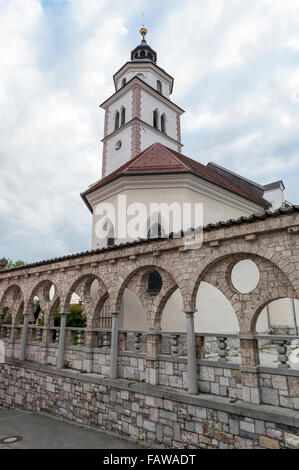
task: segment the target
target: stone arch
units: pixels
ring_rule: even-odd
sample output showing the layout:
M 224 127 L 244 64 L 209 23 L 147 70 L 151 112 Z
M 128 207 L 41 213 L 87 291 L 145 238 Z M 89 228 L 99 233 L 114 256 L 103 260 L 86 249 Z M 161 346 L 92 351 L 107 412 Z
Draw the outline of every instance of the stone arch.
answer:
M 54 322 L 55 316 L 59 307 L 60 307 L 60 298 L 58 297 L 56 297 L 54 301 L 53 301 L 48 313 L 46 317 L 45 315 L 45 326 L 54 326 Z
M 251 253 L 241 252 L 223 255 L 212 261 L 201 273 L 198 277 L 193 288 L 191 302 L 195 309 L 195 298 L 200 282 L 204 281 L 216 287 L 227 297 L 235 311 L 239 321 L 240 327 L 240 332 L 244 334 L 252 334 L 252 320 L 259 305 L 278 297 L 288 297 L 290 293 L 292 298 L 295 291 L 289 278 L 277 265 L 262 256 Z M 252 260 L 257 266 L 260 272 L 260 279 L 258 285 L 250 292 L 246 294 L 242 294 L 235 289 L 231 280 L 231 272 L 233 267 L 237 262 L 246 259 Z
M 51 309 L 53 304 L 59 296 L 59 293 L 56 282 L 49 278 L 45 277 L 44 279 L 40 279 L 36 285 L 31 288 L 28 299 L 26 303 L 26 310 L 30 313 L 32 310 L 35 297 L 39 297 L 41 309 L 44 313 L 45 317 L 45 325 L 47 324 L 48 320 L 49 313 Z M 51 299 L 51 291 L 54 287 L 54 293 Z
M 81 272 L 79 276 L 68 288 L 65 300 L 65 305 L 64 307 L 67 311 L 70 304 L 73 292 L 75 293 L 81 298 L 87 319 L 87 327 L 91 326 L 94 322 L 94 316 L 98 314 L 98 310 L 102 304 L 101 303 L 104 296 L 109 296 L 107 289 L 104 283 L 100 277 L 95 273 L 91 272 L 86 269 L 86 272 Z M 98 284 L 98 289 L 92 294 L 92 286 L 95 280 Z
M 160 326 L 163 309 L 170 295 L 179 287 L 174 278 L 169 271 L 159 266 L 155 263 L 149 263 L 138 267 L 133 271 L 125 275 L 123 281 L 118 287 L 114 303 L 116 310 L 120 311 L 123 296 L 125 289 L 130 289 L 140 300 L 146 313 L 148 329 L 151 330 L 159 330 Z M 146 280 L 148 276 L 153 271 L 157 271 L 160 275 L 162 279 L 162 287 L 158 294 L 154 296 L 150 296 L 146 291 Z
M 88 323 L 91 328 L 97 328 L 101 327 L 99 323 L 100 322 L 100 318 L 105 304 L 109 298 L 109 295 L 107 291 L 98 299 L 98 300 L 92 313 L 91 314 L 90 318 L 88 318 Z
M 20 318 L 24 310 L 24 296 L 22 288 L 17 284 L 12 284 L 7 287 L 2 296 L 0 303 L 0 309 L 1 315 L 6 308 L 8 312 L 9 311 L 12 316 L 12 323 L 14 326 L 18 320 L 19 322 L 18 314 Z
M 294 290 L 291 288 L 286 287 L 288 286 L 284 286 L 279 289 L 279 287 L 276 295 L 272 296 L 266 300 L 262 298 L 262 300 L 259 304 L 255 305 L 256 309 L 253 316 L 252 317 L 250 326 L 250 330 L 252 334 L 256 334 L 256 327 L 258 319 L 262 311 L 273 302 L 277 300 L 286 299 L 290 299 L 299 300 L 299 297 L 295 297 L 294 294 Z

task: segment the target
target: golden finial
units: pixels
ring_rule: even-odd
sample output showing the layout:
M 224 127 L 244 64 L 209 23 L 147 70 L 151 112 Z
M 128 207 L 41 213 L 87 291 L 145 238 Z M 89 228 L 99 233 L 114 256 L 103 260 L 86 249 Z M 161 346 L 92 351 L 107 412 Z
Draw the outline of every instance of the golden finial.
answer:
M 144 13 L 143 15 L 142 28 L 140 29 L 140 33 L 142 36 L 144 41 L 144 39 L 148 31 L 147 30 L 144 26 Z

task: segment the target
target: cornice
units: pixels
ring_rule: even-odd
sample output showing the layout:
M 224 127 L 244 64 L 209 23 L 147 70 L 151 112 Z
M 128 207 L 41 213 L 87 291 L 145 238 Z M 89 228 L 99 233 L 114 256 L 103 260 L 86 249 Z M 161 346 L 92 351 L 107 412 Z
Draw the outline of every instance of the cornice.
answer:
M 119 75 L 123 74 L 125 69 L 133 66 L 134 67 L 147 68 L 152 69 L 152 67 L 159 76 L 160 74 L 160 77 L 165 79 L 170 82 L 171 85 L 170 90 L 170 94 L 173 92 L 174 78 L 170 75 L 163 69 L 156 64 L 155 64 L 151 62 L 139 62 L 127 61 L 113 76 L 114 84 L 116 90 L 116 81 Z
M 185 112 L 185 111 L 174 103 L 169 99 L 160 93 L 148 84 L 139 78 L 140 77 L 134 76 L 131 80 L 127 82 L 125 86 L 116 91 L 112 96 L 103 102 L 100 106 L 101 108 L 105 109 L 127 92 L 131 90 L 133 86 L 137 84 L 150 94 L 161 101 L 167 106 L 172 109 L 173 109 L 181 115 Z
M 145 126 L 157 134 L 166 138 L 171 142 L 182 147 L 183 147 L 183 144 L 179 141 L 171 137 L 167 134 L 162 132 L 139 118 L 136 117 L 124 124 L 116 130 L 102 139 L 101 142 L 105 143 L 113 137 L 120 133 L 122 130 L 127 128 L 131 126 L 135 123 L 137 123 L 141 125 L 141 126 Z
M 191 190 L 203 196 L 209 197 L 222 203 L 227 204 L 237 209 L 251 213 L 260 213 L 264 212 L 262 207 L 223 188 L 207 181 L 202 178 L 191 173 L 175 173 L 159 175 L 155 174 L 151 175 L 121 175 L 115 180 L 107 184 L 105 187 L 100 188 L 85 196 L 91 208 L 95 205 L 122 192 L 130 190 L 159 189 L 171 189 L 178 188 Z

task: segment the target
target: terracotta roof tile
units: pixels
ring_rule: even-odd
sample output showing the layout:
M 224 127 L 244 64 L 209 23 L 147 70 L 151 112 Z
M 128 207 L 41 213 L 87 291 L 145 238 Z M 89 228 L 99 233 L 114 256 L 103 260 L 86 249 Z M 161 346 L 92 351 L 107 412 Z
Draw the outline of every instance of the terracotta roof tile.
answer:
M 121 176 L 126 176 L 139 174 L 186 173 L 191 173 L 223 188 L 257 204 L 265 208 L 269 208 L 269 203 L 264 199 L 257 196 L 241 188 L 228 179 L 221 175 L 211 168 L 196 161 L 159 143 L 155 143 L 114 171 L 94 184 L 86 191 L 81 194 L 84 201 L 88 204 L 86 196 L 101 187 Z

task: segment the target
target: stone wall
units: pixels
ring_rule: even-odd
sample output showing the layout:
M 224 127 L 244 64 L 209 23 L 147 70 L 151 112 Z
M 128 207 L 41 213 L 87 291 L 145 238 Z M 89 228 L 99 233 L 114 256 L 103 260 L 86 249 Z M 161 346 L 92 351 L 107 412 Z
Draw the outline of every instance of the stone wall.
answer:
M 200 393 L 206 393 L 238 400 L 246 400 L 247 387 L 256 386 L 255 381 L 258 381 L 261 397 L 261 403 L 299 410 L 299 370 L 268 367 L 261 367 L 250 375 L 250 368 L 244 368 L 239 364 L 223 363 L 215 361 L 197 360 L 198 374 L 198 388 Z M 110 349 L 90 349 L 72 346 L 67 346 L 65 352 L 65 367 L 85 373 L 96 373 L 105 377 L 110 377 Z M 183 390 L 187 390 L 187 357 L 157 356 L 155 363 L 158 376 L 157 385 Z M 118 359 L 118 378 L 136 381 L 141 383 L 146 381 L 146 365 L 147 357 L 145 353 L 119 352 Z M 46 365 L 56 366 L 57 358 L 57 344 L 44 345 L 40 343 L 31 342 L 27 346 L 27 360 Z M 21 342 L 5 339 L 6 357 L 12 359 L 18 359 Z
M 268 449 L 299 448 L 299 413 L 271 406 L 240 403 L 232 403 L 230 399 L 206 395 L 189 395 L 182 391 L 121 380 L 112 380 L 88 375 L 69 370 L 57 370 L 49 366 L 9 361 L 6 365 L 0 365 L 0 405 L 9 408 L 15 407 L 30 411 L 43 411 L 82 424 L 92 426 L 151 443 L 173 448 L 256 449 L 264 448 Z

